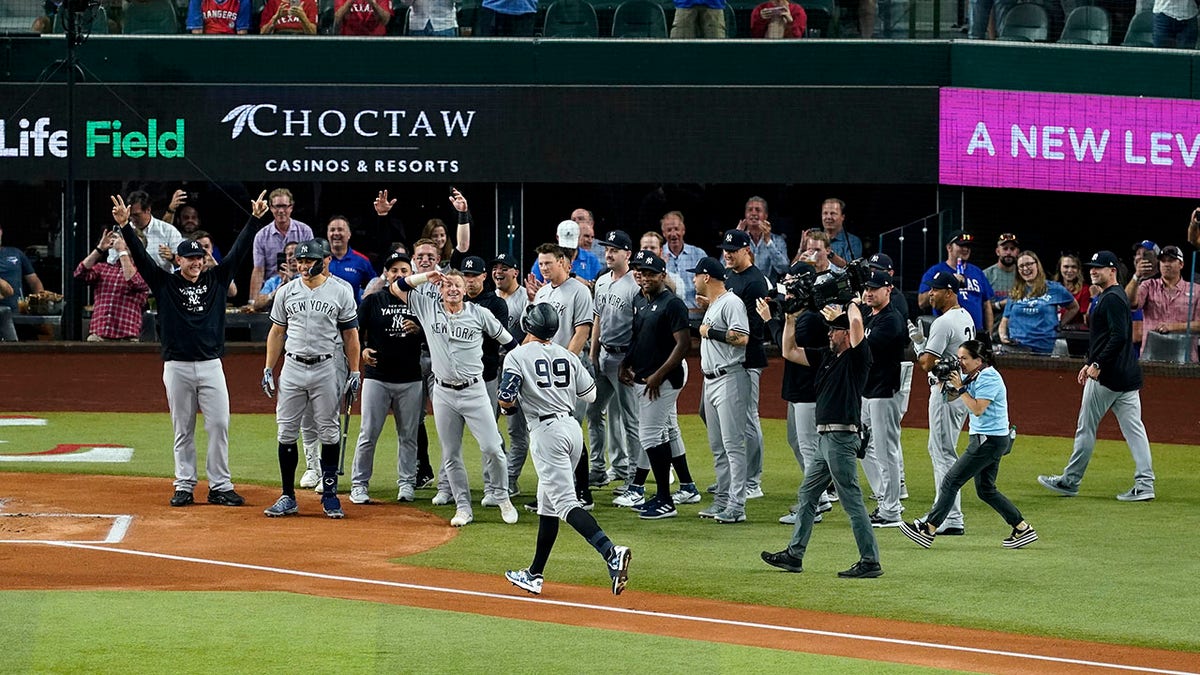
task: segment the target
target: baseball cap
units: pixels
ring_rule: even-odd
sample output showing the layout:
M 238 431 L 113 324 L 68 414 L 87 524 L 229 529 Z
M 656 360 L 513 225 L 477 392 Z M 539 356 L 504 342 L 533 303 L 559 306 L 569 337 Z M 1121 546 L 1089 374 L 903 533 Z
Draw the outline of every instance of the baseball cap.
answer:
M 411 257 L 402 251 L 395 251 L 386 258 L 383 265 L 384 269 L 385 269 L 398 262 L 402 262 L 411 263 Z
M 867 280 L 864 285 L 869 288 L 879 288 L 892 286 L 891 276 L 884 271 L 880 270 L 875 270 Z
M 796 261 L 788 268 L 788 275 L 797 276 L 811 272 L 815 272 L 815 268 L 807 262 L 801 261 Z
M 868 261 L 869 267 L 876 270 L 894 270 L 894 265 L 892 259 L 887 254 L 877 253 L 871 256 Z
M 1157 244 L 1150 240 L 1143 240 L 1133 245 L 1133 251 L 1136 251 L 1140 248 L 1151 250 L 1157 254 L 1160 250 Z
M 313 240 L 301 241 L 296 247 L 294 255 L 295 259 L 323 259 L 327 254 L 327 250 L 320 240 Z
M 196 241 L 192 240 L 184 240 L 177 246 L 176 255 L 184 257 L 204 257 L 208 254 L 203 247 Z
M 492 260 L 492 266 L 499 265 L 515 269 L 519 269 L 515 262 L 514 257 L 506 253 L 501 253 Z
M 579 238 L 579 226 L 575 221 L 569 220 L 564 220 L 558 224 L 556 234 L 557 242 L 560 247 L 569 248 L 573 249 L 578 248 Z
M 723 265 L 713 257 L 704 257 L 697 262 L 695 267 L 685 270 L 688 272 L 698 274 L 707 274 L 718 280 L 725 280 L 725 269 Z
M 974 244 L 974 236 L 962 230 L 953 230 L 947 236 L 946 245 L 957 244 L 964 247 L 968 247 Z
M 961 286 L 959 280 L 951 273 L 944 271 L 937 271 L 929 282 L 929 286 L 933 289 L 948 289 L 957 291 Z
M 1011 244 L 1019 248 L 1020 244 L 1016 235 L 1011 233 L 1002 233 L 997 240 L 997 247 L 1006 244 Z
M 464 276 L 473 276 L 487 274 L 486 263 L 480 256 L 469 256 L 463 259 L 460 270 Z
M 720 249 L 727 251 L 736 251 L 751 246 L 751 241 L 749 236 L 746 232 L 736 229 L 726 230 L 723 236 L 722 242 L 719 246 Z
M 598 240 L 597 243 L 603 246 L 616 248 L 620 250 L 632 251 L 632 241 L 630 236 L 622 230 L 615 230 L 607 233 L 604 239 Z
M 665 263 L 660 257 L 649 251 L 645 250 L 639 250 L 630 265 L 636 269 L 645 270 L 660 273 L 665 273 L 666 269 Z
M 848 313 L 843 312 L 832 320 L 826 320 L 827 327 L 831 329 L 841 329 L 848 330 L 850 326 Z
M 1162 248 L 1159 254 L 1159 258 L 1173 258 L 1180 261 L 1184 260 L 1182 252 L 1179 247 L 1171 245 Z
M 1118 259 L 1116 255 L 1110 251 L 1103 250 L 1093 254 L 1089 260 L 1083 264 L 1085 267 L 1094 268 L 1118 268 Z

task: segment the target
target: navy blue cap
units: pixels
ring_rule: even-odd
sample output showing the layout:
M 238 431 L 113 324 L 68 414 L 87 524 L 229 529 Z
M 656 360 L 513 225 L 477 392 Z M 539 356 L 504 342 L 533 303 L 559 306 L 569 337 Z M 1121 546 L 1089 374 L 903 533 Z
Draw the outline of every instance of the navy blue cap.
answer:
M 1092 255 L 1090 259 L 1084 263 L 1084 267 L 1095 268 L 1111 268 L 1116 269 L 1119 265 L 1117 256 L 1110 251 L 1102 250 Z
M 330 254 L 328 248 L 321 240 L 313 240 L 303 241 L 297 244 L 294 255 L 297 260 L 302 259 L 322 259 Z
M 517 265 L 514 257 L 506 253 L 501 253 L 492 259 L 492 266 L 499 265 L 515 269 L 520 269 Z
M 726 230 L 723 236 L 722 242 L 719 246 L 720 249 L 727 251 L 734 251 L 751 246 L 751 240 L 748 234 L 744 231 L 736 229 Z
M 666 269 L 666 264 L 660 257 L 647 250 L 640 250 L 635 255 L 631 263 L 631 267 L 640 270 L 647 270 L 659 273 L 665 273 Z
M 607 233 L 604 239 L 598 240 L 597 243 L 603 246 L 615 248 L 621 250 L 632 251 L 632 239 L 628 234 L 620 230 L 614 230 Z
M 460 272 L 465 276 L 474 276 L 486 274 L 488 272 L 485 261 L 480 256 L 469 256 L 463 259 L 460 269 Z
M 961 285 L 957 277 L 952 273 L 944 271 L 937 271 L 929 282 L 929 286 L 933 289 L 948 289 L 956 291 L 960 289 Z
M 831 320 L 826 320 L 825 322 L 827 327 L 831 329 L 838 329 L 849 330 L 850 324 L 848 313 L 844 312 Z
M 707 274 L 716 279 L 721 280 L 725 280 L 725 267 L 717 259 L 710 257 L 704 257 L 698 261 L 695 267 L 685 270 L 688 272 L 698 274 Z
M 197 241 L 191 240 L 185 240 L 179 243 L 176 250 L 176 255 L 184 257 L 206 257 L 207 251 Z
M 892 286 L 892 278 L 887 272 L 880 270 L 875 270 L 864 284 L 867 288 L 879 288 Z
M 870 268 L 878 270 L 894 270 L 894 265 L 892 259 L 887 254 L 881 253 L 876 253 L 871 256 L 868 262 Z
M 398 262 L 402 262 L 411 263 L 411 259 L 409 255 L 401 251 L 394 251 L 384 260 L 383 268 L 386 269 Z

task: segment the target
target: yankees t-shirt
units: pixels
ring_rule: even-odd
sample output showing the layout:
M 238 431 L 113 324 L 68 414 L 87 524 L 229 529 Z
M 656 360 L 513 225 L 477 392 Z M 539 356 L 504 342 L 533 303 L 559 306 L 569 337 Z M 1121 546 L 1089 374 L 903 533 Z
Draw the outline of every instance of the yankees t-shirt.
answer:
M 664 287 L 661 293 L 651 300 L 640 293 L 633 300 L 634 313 L 632 327 L 632 341 L 625 363 L 631 367 L 638 382 L 643 382 L 666 362 L 675 347 L 675 332 L 689 330 L 687 306 L 679 297 Z M 676 390 L 683 387 L 684 373 L 682 363 L 669 372 L 666 378 Z
M 890 398 L 900 390 L 900 364 L 904 357 L 905 350 L 910 340 L 905 322 L 900 313 L 890 302 L 883 310 L 876 314 L 868 314 L 864 320 L 866 335 L 865 339 L 871 352 L 874 366 L 869 371 L 863 395 L 867 399 Z
M 408 320 L 416 321 L 415 314 L 403 300 L 392 295 L 388 289 L 364 297 L 360 311 L 360 327 L 363 349 L 369 347 L 375 350 L 376 366 L 363 365 L 363 377 L 390 383 L 404 383 L 421 381 L 419 347 L 423 340 L 420 333 L 406 334 L 403 329 L 403 321 Z

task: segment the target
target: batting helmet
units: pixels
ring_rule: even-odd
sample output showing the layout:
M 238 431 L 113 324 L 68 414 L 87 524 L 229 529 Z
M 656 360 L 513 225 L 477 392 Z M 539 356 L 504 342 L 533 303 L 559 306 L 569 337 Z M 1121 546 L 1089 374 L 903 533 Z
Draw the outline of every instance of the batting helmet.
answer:
M 559 316 L 553 305 L 545 302 L 528 305 L 521 320 L 521 327 L 524 332 L 542 340 L 550 340 L 559 329 Z

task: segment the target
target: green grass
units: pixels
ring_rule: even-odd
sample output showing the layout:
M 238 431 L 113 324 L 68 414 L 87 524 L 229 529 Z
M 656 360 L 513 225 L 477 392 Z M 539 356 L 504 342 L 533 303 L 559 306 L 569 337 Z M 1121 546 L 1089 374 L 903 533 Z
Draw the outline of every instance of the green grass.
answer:
M 59 672 L 156 673 L 175 670 L 196 673 L 284 673 L 307 672 L 370 673 L 429 672 L 468 673 L 526 672 L 563 673 L 611 672 L 623 664 L 659 673 L 732 672 L 815 672 L 856 675 L 875 665 L 861 660 L 751 647 L 354 601 L 319 598 L 284 593 L 48 592 L 0 592 L 0 634 L 5 635 L 5 672 Z M 889 663 L 889 673 L 952 672 Z
M 1200 638 L 1192 627 L 1196 602 L 1193 580 L 1200 576 L 1194 537 L 1200 530 L 1200 477 L 1195 470 L 1196 446 L 1154 445 L 1157 501 L 1127 505 L 1112 498 L 1131 484 L 1132 462 L 1123 442 L 1100 441 L 1079 498 L 1056 497 L 1036 484 L 1036 474 L 1059 472 L 1070 451 L 1070 439 L 1022 436 L 1002 467 L 998 483 L 1043 537 L 1027 550 L 1009 551 L 999 547 L 1008 527 L 966 487 L 963 500 L 968 536 L 939 539 L 931 550 L 918 549 L 894 530 L 877 530 L 885 576 L 874 581 L 844 582 L 833 576 L 858 557 L 845 515 L 838 507 L 815 529 L 802 575 L 780 573 L 758 561 L 759 550 L 781 550 L 792 530 L 775 522 L 792 500 L 800 474 L 784 438 L 783 421 L 764 420 L 767 437 L 766 498 L 749 502 L 747 524 L 722 527 L 693 517 L 702 505 L 682 507 L 679 519 L 649 523 L 607 505 L 608 490 L 597 491 L 597 520 L 614 539 L 635 548 L 634 589 L 691 596 L 1199 652 Z M 134 461 L 128 465 L 68 465 L 0 464 L 0 470 L 55 471 L 171 476 L 171 427 L 165 414 L 48 414 L 48 428 L 0 427 L 3 453 L 46 449 L 58 443 L 108 442 L 134 446 Z M 524 513 L 517 526 L 500 527 L 498 515 L 476 507 L 484 522 L 464 528 L 459 537 L 440 548 L 404 559 L 404 563 L 492 574 L 528 563 L 534 544 L 537 520 Z M 236 481 L 273 485 L 277 480 L 273 419 L 265 415 L 234 415 L 231 433 L 231 461 Z M 565 526 L 547 569 L 547 583 L 605 584 L 604 572 L 594 551 Z M 931 503 L 933 490 L 924 429 L 904 432 L 909 493 L 905 517 L 921 516 Z M 712 481 L 712 461 L 697 417 L 680 417 L 694 475 L 701 487 Z M 378 500 L 394 499 L 395 430 L 384 427 L 371 494 Z M 469 438 L 466 453 L 477 498 L 481 485 L 478 454 Z M 526 466 L 521 486 L 529 496 L 534 489 L 532 463 Z M 450 507 L 432 507 L 423 499 L 418 506 L 449 518 Z M 164 480 L 164 500 L 171 488 Z

